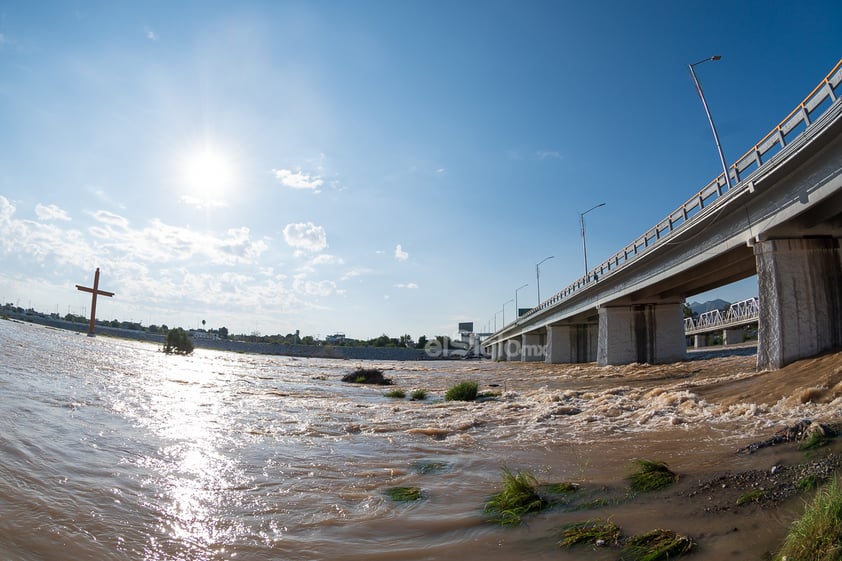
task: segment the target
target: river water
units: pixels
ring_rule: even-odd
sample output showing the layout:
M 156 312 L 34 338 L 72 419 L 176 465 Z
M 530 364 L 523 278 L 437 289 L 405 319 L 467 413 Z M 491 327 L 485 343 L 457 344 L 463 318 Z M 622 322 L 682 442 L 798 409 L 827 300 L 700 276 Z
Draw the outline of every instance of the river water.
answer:
M 0 320 L 0 560 L 344 560 L 361 559 L 408 560 L 617 559 L 617 551 L 563 550 L 556 546 L 558 525 L 575 518 L 610 517 L 631 532 L 670 524 L 700 541 L 696 559 L 758 559 L 779 540 L 797 507 L 772 514 L 748 511 L 731 521 L 692 512 L 684 516 L 675 498 L 626 503 L 610 511 L 592 513 L 544 512 L 517 529 L 489 524 L 482 512 L 489 495 L 500 488 L 502 468 L 528 471 L 544 482 L 572 481 L 619 489 L 632 459 L 642 457 L 666 461 L 687 481 L 749 460 L 734 459 L 735 448 L 794 419 L 832 414 L 840 406 L 831 396 L 818 406 L 793 397 L 763 400 L 723 394 L 722 387 L 733 385 L 752 394 L 753 357 L 732 357 L 658 367 L 451 362 L 371 363 L 240 354 L 200 350 L 187 357 L 165 355 L 153 344 L 102 337 L 90 338 L 70 332 Z M 425 401 L 386 399 L 383 388 L 342 383 L 341 377 L 359 366 L 382 368 L 402 390 L 426 389 Z M 444 402 L 446 388 L 467 379 L 500 396 L 481 402 Z M 411 503 L 392 502 L 384 491 L 393 486 L 419 486 L 424 499 Z M 748 532 L 729 538 L 737 520 Z

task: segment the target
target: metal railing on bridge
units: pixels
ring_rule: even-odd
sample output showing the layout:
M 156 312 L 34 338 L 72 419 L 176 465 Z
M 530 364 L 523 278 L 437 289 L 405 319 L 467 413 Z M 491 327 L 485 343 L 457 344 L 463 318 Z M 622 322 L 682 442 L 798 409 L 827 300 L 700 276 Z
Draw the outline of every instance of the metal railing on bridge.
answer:
M 724 312 L 720 310 L 712 310 L 701 314 L 695 319 L 691 317 L 685 318 L 685 335 L 693 335 L 718 330 L 738 327 L 757 322 L 759 318 L 759 299 L 755 297 L 732 304 Z
M 729 172 L 735 184 L 729 189 L 723 172 L 690 199 L 648 231 L 585 275 L 516 319 L 513 323 L 518 323 L 533 315 L 553 306 L 583 289 L 603 276 L 627 265 L 666 239 L 677 230 L 704 214 L 736 190 L 737 184 L 746 179 L 762 165 L 798 137 L 831 106 L 842 98 L 842 59 L 830 72 L 796 108 L 750 150 L 729 167 Z

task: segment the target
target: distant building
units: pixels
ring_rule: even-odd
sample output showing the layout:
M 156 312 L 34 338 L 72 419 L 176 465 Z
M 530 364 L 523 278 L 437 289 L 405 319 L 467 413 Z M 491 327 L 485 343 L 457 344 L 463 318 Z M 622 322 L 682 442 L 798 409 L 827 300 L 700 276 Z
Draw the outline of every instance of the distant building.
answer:
M 344 333 L 338 333 L 326 336 L 325 341 L 328 344 L 340 344 L 346 342 L 346 337 Z

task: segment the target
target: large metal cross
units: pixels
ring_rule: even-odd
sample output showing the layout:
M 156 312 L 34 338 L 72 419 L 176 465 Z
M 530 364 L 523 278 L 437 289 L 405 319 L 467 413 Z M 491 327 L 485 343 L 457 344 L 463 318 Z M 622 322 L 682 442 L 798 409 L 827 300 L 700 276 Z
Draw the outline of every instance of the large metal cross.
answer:
M 100 295 L 112 297 L 115 293 L 99 290 L 98 286 L 99 284 L 100 270 L 98 267 L 95 272 L 93 288 L 80 286 L 77 283 L 76 288 L 81 291 L 91 293 L 92 295 L 91 312 L 88 336 L 91 337 L 95 336 L 94 330 L 95 328 L 96 306 L 97 296 Z

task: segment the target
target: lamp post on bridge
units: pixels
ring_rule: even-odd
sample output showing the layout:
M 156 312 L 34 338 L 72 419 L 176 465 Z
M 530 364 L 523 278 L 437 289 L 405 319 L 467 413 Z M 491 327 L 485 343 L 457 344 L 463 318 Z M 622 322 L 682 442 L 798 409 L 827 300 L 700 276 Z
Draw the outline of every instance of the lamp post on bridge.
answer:
M 698 94 L 701 100 L 711 128 L 714 138 L 728 188 L 730 190 L 731 186 L 731 182 L 722 148 L 717 131 L 710 112 L 701 86 L 694 71 L 694 67 L 708 61 L 717 61 L 721 59 L 721 55 L 715 55 L 710 57 L 688 65 L 694 83 Z
M 516 322 L 519 317 L 519 312 L 517 300 L 517 295 L 518 291 L 528 286 L 528 284 L 524 284 L 515 290 L 515 300 L 514 298 L 515 306 L 515 320 Z
M 549 256 L 544 259 L 537 264 L 536 265 L 536 274 L 537 296 L 537 303 L 536 307 L 541 304 L 540 289 L 540 275 L 539 268 L 541 264 L 550 259 L 554 258 L 554 256 Z
M 515 300 L 511 299 L 503 303 L 503 307 L 501 311 L 501 316 L 502 326 L 504 329 L 506 325 L 505 320 L 505 306 L 509 303 L 515 302 L 513 301 Z
M 605 206 L 606 203 L 601 203 L 591 208 L 586 211 L 579 213 L 580 223 L 581 236 L 582 240 L 584 261 L 584 269 L 586 278 L 589 271 L 588 266 L 586 244 L 584 215 L 600 207 Z

